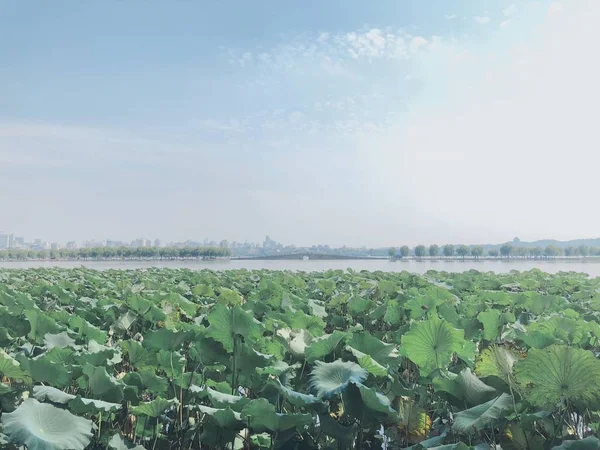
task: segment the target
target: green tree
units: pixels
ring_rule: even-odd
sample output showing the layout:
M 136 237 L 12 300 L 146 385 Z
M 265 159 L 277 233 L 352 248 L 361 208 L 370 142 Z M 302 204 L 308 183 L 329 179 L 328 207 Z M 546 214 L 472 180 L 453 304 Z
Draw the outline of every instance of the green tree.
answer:
M 461 245 L 459 245 L 456 250 L 456 253 L 464 259 L 470 252 L 470 251 L 469 247 L 463 244 Z
M 483 246 L 479 245 L 474 245 L 476 246 L 471 247 L 471 254 L 474 258 L 479 259 L 484 254 L 484 250 Z
M 391 259 L 395 258 L 396 256 L 397 249 L 394 247 L 390 247 L 388 250 L 388 254 Z
M 438 256 L 439 252 L 440 249 L 438 245 L 434 244 L 433 244 L 429 246 L 429 254 L 431 257 L 435 257 Z
M 498 249 L 491 249 L 489 250 L 488 251 L 488 255 L 491 257 L 498 257 L 499 253 Z
M 579 254 L 584 257 L 588 256 L 590 253 L 590 249 L 588 246 L 584 245 L 580 245 L 578 249 L 579 250 Z
M 416 255 L 419 259 L 420 258 L 424 257 L 426 253 L 426 249 L 424 245 L 419 245 L 415 247 L 415 257 Z
M 560 250 L 556 247 L 553 245 L 548 244 L 544 250 L 544 256 L 549 257 L 554 257 L 559 255 L 560 254 Z
M 409 247 L 405 245 L 400 247 L 400 253 L 401 257 L 405 257 L 409 255 L 410 251 Z
M 544 250 L 540 247 L 535 247 L 531 249 L 530 253 L 534 258 L 538 258 L 542 255 L 543 251 Z
M 505 244 L 500 247 L 500 254 L 504 257 L 508 258 L 511 254 L 513 249 L 512 245 L 508 244 Z
M 443 246 L 443 252 L 444 256 L 449 257 L 454 256 L 455 252 L 455 248 L 454 245 L 450 244 L 447 244 Z

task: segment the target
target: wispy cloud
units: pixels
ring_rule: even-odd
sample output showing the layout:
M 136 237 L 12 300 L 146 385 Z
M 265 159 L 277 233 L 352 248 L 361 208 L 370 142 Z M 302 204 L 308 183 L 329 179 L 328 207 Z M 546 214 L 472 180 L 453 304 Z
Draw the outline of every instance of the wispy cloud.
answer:
M 455 14 L 451 14 L 449 15 L 444 15 L 445 19 L 450 20 L 454 19 L 458 16 Z
M 486 16 L 476 16 L 472 18 L 478 23 L 482 25 L 485 25 L 489 23 L 490 22 L 490 18 Z
M 367 28 L 341 33 L 322 32 L 315 35 L 300 35 L 289 38 L 279 45 L 267 50 L 249 49 L 236 50 L 231 48 L 227 52 L 227 57 L 230 63 L 239 67 L 255 66 L 264 68 L 285 69 L 291 69 L 308 62 L 322 62 L 333 63 L 351 60 L 402 59 L 407 59 L 424 50 L 431 39 L 419 35 L 415 35 L 404 30 L 391 27 L 385 28 Z

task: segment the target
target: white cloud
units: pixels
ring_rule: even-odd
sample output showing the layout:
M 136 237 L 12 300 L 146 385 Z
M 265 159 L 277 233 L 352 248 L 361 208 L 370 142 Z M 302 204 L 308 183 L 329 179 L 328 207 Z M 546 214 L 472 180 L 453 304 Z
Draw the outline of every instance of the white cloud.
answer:
M 510 19 L 506 19 L 508 20 L 505 20 L 500 23 L 500 27 L 505 28 L 503 27 L 507 27 L 510 23 L 511 21 Z
M 425 50 L 434 37 L 426 37 L 412 34 L 406 31 L 388 28 L 367 28 L 341 33 L 322 32 L 316 35 L 310 36 L 302 35 L 290 38 L 281 44 L 266 51 L 238 50 L 227 50 L 228 59 L 231 64 L 241 67 L 247 67 L 256 64 L 264 68 L 281 69 L 296 69 L 299 65 L 312 64 L 316 63 L 324 68 L 328 73 L 336 75 L 341 72 L 339 64 L 346 61 L 366 59 L 371 60 L 377 59 L 390 60 L 405 59 L 410 58 L 419 52 Z
M 455 14 L 451 14 L 449 15 L 444 15 L 445 19 L 450 20 L 454 19 L 458 16 Z
M 317 42 L 324 42 L 328 41 L 330 34 L 327 32 L 321 32 L 317 38 Z
M 476 22 L 482 25 L 488 24 L 490 22 L 490 18 L 489 17 L 481 16 L 477 16 L 473 18 Z
M 517 6 L 515 4 L 511 4 L 511 5 L 504 9 L 503 9 L 502 13 L 503 11 L 504 16 L 510 16 L 516 13 L 518 10 Z
M 563 7 L 561 14 L 549 17 L 526 38 L 492 51 L 488 47 L 471 53 L 471 57 L 451 66 L 447 63 L 447 48 L 437 47 L 437 61 L 444 61 L 444 77 L 429 78 L 424 90 L 431 94 L 411 107 L 412 113 L 403 121 L 378 135 L 368 136 L 358 144 L 362 150 L 365 173 L 377 174 L 373 197 L 384 196 L 391 210 L 409 209 L 407 196 L 420 213 L 411 229 L 424 225 L 422 230 L 414 233 L 413 243 L 434 241 L 441 231 L 425 229 L 426 221 L 443 221 L 458 241 L 487 242 L 510 238 L 511 233 L 532 238 L 553 237 L 561 239 L 598 235 L 596 224 L 600 222 L 600 210 L 590 207 L 596 202 L 600 139 L 595 120 L 597 106 L 600 102 L 600 61 L 593 57 L 600 33 L 596 25 L 600 12 L 600 1 L 584 0 Z M 577 222 L 568 215 L 555 213 L 559 205 L 568 205 L 569 211 L 577 211 Z M 440 71 L 434 60 L 427 61 L 434 73 Z M 394 199 L 394 192 L 403 192 L 403 197 Z

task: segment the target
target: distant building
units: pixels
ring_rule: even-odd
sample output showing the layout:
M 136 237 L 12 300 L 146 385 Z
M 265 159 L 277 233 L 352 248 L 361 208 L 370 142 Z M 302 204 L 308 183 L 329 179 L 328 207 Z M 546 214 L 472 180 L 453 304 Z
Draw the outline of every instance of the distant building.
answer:
M 221 240 L 219 244 L 219 247 L 222 248 L 228 248 L 229 246 L 229 244 L 227 240 Z
M 14 247 L 17 247 L 21 248 L 25 246 L 25 244 L 24 237 L 14 237 L 13 244 Z
M 75 241 L 69 241 L 68 243 L 67 241 L 66 247 L 67 249 L 72 250 L 77 249 L 77 246 Z
M 151 247 L 151 245 L 152 245 L 150 240 L 143 238 L 139 238 L 131 242 L 131 247 Z
M 55 242 L 51 244 L 51 249 L 53 249 L 57 250 L 62 248 L 61 244 L 56 242 Z
M 43 247 L 41 239 L 34 239 L 33 243 L 33 247 L 37 249 L 41 249 Z
M 4 249 L 13 248 L 14 244 L 14 238 L 13 234 L 0 234 L 0 249 Z
M 155 239 L 154 243 L 154 247 L 158 248 L 162 247 L 162 243 L 160 239 L 156 238 L 158 239 Z

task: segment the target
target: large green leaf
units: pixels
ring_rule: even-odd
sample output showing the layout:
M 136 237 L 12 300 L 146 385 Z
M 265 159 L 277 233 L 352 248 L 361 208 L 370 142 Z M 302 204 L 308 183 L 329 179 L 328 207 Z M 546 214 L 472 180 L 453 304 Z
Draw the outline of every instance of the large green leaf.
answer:
M 453 427 L 457 432 L 465 434 L 474 434 L 488 427 L 495 426 L 504 421 L 509 414 L 513 411 L 513 400 L 511 396 L 507 394 L 502 395 L 487 402 L 469 409 L 459 412 L 455 415 L 455 419 Z
M 241 336 L 247 341 L 251 342 L 255 341 L 262 336 L 262 325 L 249 313 L 237 306 L 230 309 L 225 306 L 220 304 L 216 304 L 209 315 L 208 320 L 210 324 L 207 331 L 207 336 L 221 343 L 228 352 L 233 352 L 234 340 L 236 336 Z
M 479 321 L 483 324 L 484 330 L 484 339 L 490 341 L 496 340 L 500 332 L 500 328 L 502 324 L 501 315 L 501 311 L 494 309 L 490 309 L 481 312 L 477 317 Z
M 49 386 L 33 386 L 33 394 L 35 398 L 40 401 L 48 400 L 55 403 L 65 404 L 77 397 L 75 395 L 69 394 L 59 389 Z
M 91 414 L 96 415 L 100 413 L 108 413 L 117 411 L 123 406 L 119 403 L 108 402 L 95 399 L 83 398 L 78 396 L 67 403 L 72 413 L 79 414 Z
M 310 363 L 321 359 L 335 351 L 338 346 L 346 337 L 346 333 L 336 330 L 332 334 L 324 335 L 314 340 L 305 350 L 306 360 Z
M 25 312 L 25 315 L 30 324 L 31 328 L 29 335 L 29 338 L 39 344 L 43 344 L 45 334 L 55 334 L 59 332 L 60 328 L 56 321 L 42 311 L 32 309 Z
M 452 374 L 443 374 L 433 379 L 433 385 L 437 393 L 443 392 L 452 404 L 459 407 L 472 406 L 478 405 L 487 401 L 497 396 L 497 390 L 483 383 L 469 368 L 465 368 L 458 375 Z
M 183 342 L 191 338 L 191 333 L 182 331 L 178 332 L 175 332 L 165 328 L 162 328 L 146 334 L 143 341 L 143 347 L 149 350 L 156 351 L 162 350 L 175 351 L 179 350 Z
M 234 412 L 231 408 L 227 407 L 222 409 L 209 407 L 204 405 L 191 405 L 190 408 L 197 409 L 203 413 L 206 414 L 212 418 L 216 424 L 223 428 L 243 428 L 243 421 L 239 412 Z
M 3 413 L 1 419 L 3 426 L 3 432 L 9 437 L 10 441 L 18 445 L 26 445 L 29 450 L 54 450 L 58 449 L 73 450 L 83 450 L 90 443 L 92 436 L 92 422 L 49 404 L 41 403 L 34 399 L 26 399 L 13 413 Z
M 233 395 L 220 392 L 207 387 L 206 392 L 207 396 L 211 402 L 212 406 L 218 408 L 224 408 L 229 407 L 235 411 L 241 411 L 245 405 L 249 402 L 248 398 L 237 395 Z
M 71 347 L 72 348 L 77 348 L 75 340 L 70 337 L 67 332 L 60 332 L 62 333 L 54 334 L 46 333 L 44 337 L 44 345 L 49 349 L 56 347 L 61 348 Z
M 398 360 L 399 355 L 396 346 L 393 344 L 387 344 L 378 339 L 367 332 L 354 332 L 348 344 L 351 347 L 356 350 L 370 356 L 376 362 L 385 367 L 391 365 Z
M 450 364 L 453 354 L 461 350 L 465 341 L 461 330 L 454 329 L 449 323 L 434 316 L 426 321 L 417 323 L 412 326 L 409 332 L 402 336 L 402 345 L 401 349 L 406 356 L 418 366 L 424 376 L 426 376 L 436 369 L 445 369 Z
M 387 417 L 387 419 L 396 422 L 400 420 L 398 414 L 399 413 L 392 408 L 390 400 L 384 395 L 373 388 L 370 388 L 360 383 L 355 382 L 354 384 L 360 393 L 360 396 L 364 405 L 369 411 L 367 415 L 369 418 L 373 415 L 378 416 L 382 415 Z
M 331 363 L 326 363 L 319 361 L 316 362 L 311 374 L 310 386 L 320 398 L 327 398 L 342 391 L 351 383 L 362 383 L 367 377 L 367 371 L 354 362 L 344 362 L 341 360 L 337 360 Z
M 265 431 L 280 432 L 291 429 L 301 429 L 313 423 L 313 417 L 309 414 L 285 414 L 277 413 L 274 406 L 265 399 L 261 398 L 256 400 L 253 400 L 244 407 L 241 413 L 241 417 L 245 420 L 249 428 L 259 432 Z
M 80 386 L 88 390 L 95 396 L 109 402 L 120 402 L 123 398 L 123 391 L 124 383 L 118 381 L 112 376 L 108 374 L 105 367 L 95 367 L 87 363 L 83 368 L 83 372 L 86 378 L 84 379 L 80 379 Z
M 136 415 L 143 415 L 154 418 L 158 417 L 167 409 L 178 403 L 177 399 L 166 400 L 165 398 L 158 397 L 150 402 L 143 402 L 136 406 L 131 408 L 131 412 Z
M 31 381 L 31 377 L 29 373 L 22 369 L 20 363 L 15 359 L 6 353 L 4 350 L 0 349 L 0 376 L 4 377 L 18 381 L 29 382 Z
M 521 358 L 515 352 L 504 346 L 491 346 L 483 351 L 480 355 L 476 363 L 475 370 L 477 375 L 483 378 L 498 379 L 511 388 L 514 384 L 513 364 Z
M 315 396 L 294 391 L 294 390 L 284 385 L 277 378 L 275 381 L 271 381 L 270 385 L 275 387 L 279 394 L 293 406 L 308 408 L 319 410 L 323 409 L 325 405 L 323 401 Z
M 370 356 L 350 346 L 345 346 L 346 350 L 350 351 L 357 360 L 358 364 L 368 372 L 373 375 L 376 376 L 384 377 L 388 375 L 388 369 L 380 364 L 376 361 Z
M 586 405 L 597 401 L 600 397 L 600 361 L 589 351 L 561 345 L 553 345 L 544 349 L 530 349 L 526 358 L 514 366 L 517 380 L 527 391 L 526 397 L 531 403 L 543 407 L 553 408 L 558 404 L 562 402 Z
M 77 331 L 81 337 L 87 340 L 92 340 L 92 339 L 101 344 L 105 344 L 107 340 L 107 333 L 99 328 L 93 325 L 83 318 L 76 315 L 73 315 L 69 320 L 69 326 L 73 329 Z
M 71 373 L 67 366 L 54 362 L 48 353 L 47 353 L 31 359 L 27 358 L 23 355 L 18 355 L 17 357 L 21 365 L 31 376 L 33 381 L 41 383 L 51 383 L 58 387 L 64 387 L 68 386 L 71 380 Z

